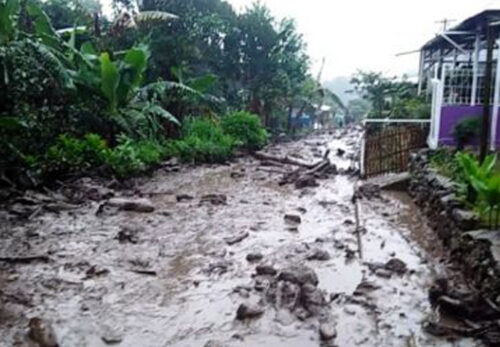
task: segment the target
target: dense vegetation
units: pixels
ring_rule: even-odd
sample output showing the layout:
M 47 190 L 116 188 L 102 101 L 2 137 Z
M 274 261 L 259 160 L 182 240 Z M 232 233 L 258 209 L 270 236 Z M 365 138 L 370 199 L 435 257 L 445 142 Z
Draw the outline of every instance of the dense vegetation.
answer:
M 381 73 L 360 71 L 352 78 L 351 82 L 354 92 L 360 95 L 360 97 L 370 105 L 369 111 L 366 107 L 360 100 L 356 100 L 353 106 L 357 109 L 364 107 L 368 118 L 376 118 L 380 119 L 384 118 L 405 119 L 421 119 L 430 118 L 430 105 L 424 96 L 417 96 L 417 86 L 413 83 L 407 80 L 405 76 L 401 79 L 385 76 Z
M 458 197 L 466 204 L 476 211 L 490 228 L 498 228 L 500 220 L 500 171 L 497 166 L 497 159 L 496 155 L 490 155 L 481 163 L 474 154 L 463 151 L 458 151 L 454 153 L 446 149 L 442 149 L 435 152 L 431 157 L 431 162 L 436 169 L 442 174 L 452 179 L 455 184 Z
M 254 150 L 264 146 L 267 135 L 264 127 L 274 133 L 290 130 L 290 115 L 293 109 L 305 109 L 328 99 L 338 103 L 334 95 L 323 90 L 308 73 L 309 61 L 301 35 L 297 33 L 294 22 L 287 19 L 278 22 L 263 5 L 256 3 L 242 13 L 236 13 L 230 5 L 221 0 L 196 1 L 192 0 L 136 1 L 114 0 L 114 20 L 103 16 L 99 2 L 95 0 L 25 0 L 0 0 L 0 155 L 0 184 L 15 184 L 32 185 L 65 173 L 94 171 L 121 176 L 137 173 L 169 156 L 177 156 L 189 162 L 216 162 L 225 160 L 232 155 L 235 148 Z

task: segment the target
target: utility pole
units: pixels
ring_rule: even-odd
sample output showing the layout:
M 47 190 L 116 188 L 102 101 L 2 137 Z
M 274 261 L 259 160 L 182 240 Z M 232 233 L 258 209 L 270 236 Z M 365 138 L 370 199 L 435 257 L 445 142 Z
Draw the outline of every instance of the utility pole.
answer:
M 486 157 L 488 149 L 488 142 L 490 123 L 490 105 L 491 101 L 490 98 L 491 92 L 492 70 L 493 51 L 494 45 L 494 41 L 493 28 L 488 22 L 486 31 L 487 35 L 487 54 L 485 75 L 484 82 L 484 92 L 483 113 L 481 130 L 480 139 L 480 152 L 479 159 L 481 163 L 483 162 Z
M 446 32 L 448 28 L 448 24 L 449 24 L 456 21 L 455 19 L 449 19 L 445 18 L 439 21 L 436 21 L 436 23 L 444 25 L 443 26 L 443 32 Z

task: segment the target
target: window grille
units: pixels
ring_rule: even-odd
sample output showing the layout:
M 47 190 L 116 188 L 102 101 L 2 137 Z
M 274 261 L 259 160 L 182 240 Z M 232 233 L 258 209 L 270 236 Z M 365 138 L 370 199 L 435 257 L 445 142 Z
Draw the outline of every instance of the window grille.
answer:
M 472 64 L 460 64 L 455 66 L 449 65 L 444 65 L 445 71 L 445 75 L 443 95 L 443 105 L 472 105 L 473 69 Z M 486 65 L 481 63 L 478 67 L 478 74 L 475 104 L 480 105 L 484 103 L 485 90 L 484 86 L 485 72 Z M 491 91 L 490 100 L 493 102 L 496 71 L 496 63 L 493 63 L 492 70 Z

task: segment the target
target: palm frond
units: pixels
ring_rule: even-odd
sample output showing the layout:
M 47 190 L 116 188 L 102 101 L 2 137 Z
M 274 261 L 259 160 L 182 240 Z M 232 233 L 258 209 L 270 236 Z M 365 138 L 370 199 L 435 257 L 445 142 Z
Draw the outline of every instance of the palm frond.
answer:
M 135 13 L 134 19 L 135 23 L 140 24 L 145 24 L 153 22 L 163 22 L 178 19 L 178 16 L 175 15 L 167 12 L 161 11 L 143 11 L 136 14 Z
M 32 51 L 36 57 L 39 62 L 51 76 L 63 86 L 70 89 L 74 88 L 74 84 L 71 75 L 71 71 L 66 68 L 62 62 L 50 48 L 41 43 L 30 40 L 24 40 L 23 44 L 27 45 Z

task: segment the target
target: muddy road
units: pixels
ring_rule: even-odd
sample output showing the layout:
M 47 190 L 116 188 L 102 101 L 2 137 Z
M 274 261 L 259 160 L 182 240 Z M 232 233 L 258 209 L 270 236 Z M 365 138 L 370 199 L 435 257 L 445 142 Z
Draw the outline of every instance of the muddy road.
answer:
M 201 346 L 268 346 L 279 347 L 330 346 L 477 346 L 475 341 L 438 339 L 424 332 L 422 323 L 433 314 L 427 296 L 429 284 L 445 270 L 441 262 L 443 254 L 424 217 L 404 193 L 385 192 L 379 197 L 359 200 L 362 255 L 361 260 L 352 200 L 357 178 L 349 174 L 355 162 L 360 133 L 353 131 L 313 135 L 297 142 L 273 146 L 265 151 L 275 155 L 290 155 L 306 162 L 315 162 L 329 147 L 331 160 L 341 172 L 318 182 L 320 186 L 298 189 L 291 185 L 278 185 L 282 171 L 291 170 L 291 166 L 264 166 L 256 159 L 244 156 L 225 166 L 188 167 L 168 165 L 150 177 L 136 180 L 130 189 L 112 190 L 93 186 L 94 201 L 86 199 L 80 206 L 40 213 L 26 201 L 8 207 L 1 213 L 0 260 L 0 346 L 38 346 L 28 336 L 29 324 L 39 323 L 52 332 L 60 346 Z M 141 201 L 142 212 L 121 210 L 105 202 L 107 194 Z

